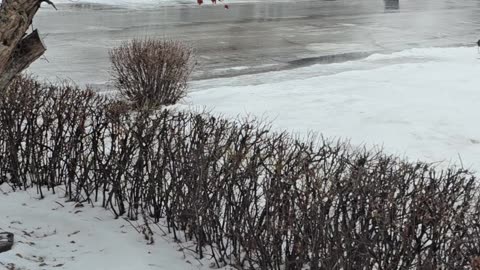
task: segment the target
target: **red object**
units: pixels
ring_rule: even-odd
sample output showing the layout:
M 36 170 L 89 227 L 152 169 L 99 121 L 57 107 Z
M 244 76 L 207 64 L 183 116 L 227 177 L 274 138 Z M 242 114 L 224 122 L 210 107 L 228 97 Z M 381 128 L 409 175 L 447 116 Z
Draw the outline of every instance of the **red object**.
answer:
M 211 0 L 213 4 L 216 4 L 217 2 L 217 0 Z
M 226 4 L 224 5 L 225 9 L 229 9 L 229 6 Z
M 201 5 L 203 4 L 203 0 L 197 0 L 197 2 L 200 6 Z

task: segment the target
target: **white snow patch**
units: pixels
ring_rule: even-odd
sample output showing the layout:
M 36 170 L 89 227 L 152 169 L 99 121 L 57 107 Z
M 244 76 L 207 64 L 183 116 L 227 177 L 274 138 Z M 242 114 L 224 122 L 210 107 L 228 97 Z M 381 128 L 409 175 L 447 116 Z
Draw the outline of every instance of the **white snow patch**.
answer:
M 240 115 L 251 114 L 272 119 L 276 128 L 285 129 L 302 134 L 312 131 L 320 132 L 329 137 L 351 138 L 353 144 L 383 145 L 387 152 L 399 154 L 414 159 L 420 159 L 431 162 L 458 163 L 463 162 L 465 167 L 480 171 L 480 127 L 478 118 L 480 114 L 480 60 L 476 48 L 463 47 L 461 48 L 438 48 L 412 49 L 387 55 L 377 54 L 361 60 L 329 65 L 319 65 L 293 70 L 242 76 L 234 78 L 201 81 L 192 83 L 192 90 L 187 101 L 191 109 L 202 107 L 233 117 Z
M 14 264 L 16 268 L 11 269 L 33 270 L 40 269 L 60 269 L 77 270 L 96 269 L 100 270 L 113 269 L 119 270 L 198 269 L 203 267 L 192 257 L 184 257 L 183 253 L 178 251 L 179 246 L 168 242 L 169 236 L 155 235 L 155 244 L 147 245 L 142 235 L 138 233 L 130 223 L 121 218 L 115 220 L 112 214 L 101 207 L 93 207 L 87 204 L 82 208 L 75 208 L 74 203 L 66 203 L 65 199 L 46 191 L 46 199 L 39 200 L 34 188 L 28 191 L 10 192 L 4 192 L 9 188 L 4 184 L 0 189 L 0 231 L 9 231 L 15 234 L 15 243 L 13 249 L 5 253 L 0 253 L 0 269 L 9 269 L 9 265 Z
M 245 66 L 238 66 L 236 67 L 229 68 L 217 69 L 214 70 L 218 71 L 227 71 L 231 70 L 238 71 L 249 69 L 251 67 Z

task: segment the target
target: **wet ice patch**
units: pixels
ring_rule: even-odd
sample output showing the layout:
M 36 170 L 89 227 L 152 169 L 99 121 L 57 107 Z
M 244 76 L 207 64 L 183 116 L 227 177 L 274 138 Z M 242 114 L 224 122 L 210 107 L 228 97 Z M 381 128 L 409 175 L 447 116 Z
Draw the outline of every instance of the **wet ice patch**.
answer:
M 62 5 L 63 4 L 81 4 L 117 6 L 121 7 L 132 8 L 151 8 L 157 6 L 165 6 L 188 5 L 198 5 L 196 0 L 57 0 L 53 3 Z M 260 0 L 225 0 L 224 3 L 227 4 L 241 3 L 258 2 L 263 2 Z M 290 2 L 297 1 L 299 0 L 275 0 L 275 2 Z M 205 1 L 206 4 L 210 4 L 210 1 Z M 92 8 L 96 8 L 93 5 Z M 219 2 L 218 2 L 220 4 L 224 4 Z

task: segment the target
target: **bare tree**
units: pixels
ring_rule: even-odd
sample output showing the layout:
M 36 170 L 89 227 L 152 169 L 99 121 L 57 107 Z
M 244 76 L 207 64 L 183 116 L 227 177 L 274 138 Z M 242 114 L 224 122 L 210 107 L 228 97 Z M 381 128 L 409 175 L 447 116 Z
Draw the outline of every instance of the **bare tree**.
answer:
M 27 34 L 28 29 L 32 23 L 33 18 L 40 7 L 42 2 L 47 2 L 53 5 L 49 0 L 3 0 L 0 9 L 0 89 L 5 89 L 15 76 L 26 68 L 37 59 L 42 56 L 46 49 L 41 41 L 37 30 L 32 31 L 31 33 Z

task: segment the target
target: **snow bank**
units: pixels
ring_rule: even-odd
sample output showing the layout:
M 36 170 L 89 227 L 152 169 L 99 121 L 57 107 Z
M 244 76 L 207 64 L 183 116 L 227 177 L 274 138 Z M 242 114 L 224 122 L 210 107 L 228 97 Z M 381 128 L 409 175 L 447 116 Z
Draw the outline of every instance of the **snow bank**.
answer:
M 420 159 L 432 162 L 457 163 L 463 162 L 465 166 L 480 172 L 480 128 L 478 117 L 480 113 L 480 56 L 475 48 L 463 48 L 441 48 L 413 49 L 388 55 L 373 55 L 364 60 L 328 65 L 318 65 L 295 70 L 243 76 L 237 78 L 202 81 L 194 83 L 188 101 L 190 108 L 205 107 L 219 113 L 234 117 L 239 115 L 252 114 L 272 119 L 275 127 L 304 134 L 310 131 L 320 132 L 329 137 L 351 138 L 354 144 L 383 145 L 386 150 L 413 159 Z
M 183 253 L 178 251 L 178 245 L 166 242 L 170 236 L 155 235 L 155 245 L 147 245 L 141 234 L 137 233 L 133 226 L 122 218 L 115 220 L 111 214 L 103 208 L 86 205 L 82 208 L 77 208 L 74 204 L 65 202 L 65 198 L 61 198 L 46 191 L 47 197 L 40 201 L 34 189 L 12 193 L 5 191 L 9 188 L 5 185 L 0 187 L 0 231 L 9 231 L 15 234 L 15 242 L 13 250 L 0 254 L 0 269 L 66 269 L 70 270 L 101 269 L 131 270 L 170 269 L 198 269 L 202 267 L 193 258 L 190 263 L 184 258 Z M 9 268 L 14 264 L 16 268 Z

